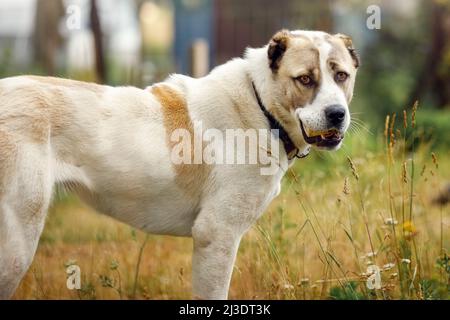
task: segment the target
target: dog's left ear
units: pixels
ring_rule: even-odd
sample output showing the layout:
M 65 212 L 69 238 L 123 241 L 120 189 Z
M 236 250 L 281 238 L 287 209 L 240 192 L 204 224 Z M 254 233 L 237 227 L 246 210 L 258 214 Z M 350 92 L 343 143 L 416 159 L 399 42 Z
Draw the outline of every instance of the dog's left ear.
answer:
M 269 65 L 273 72 L 277 71 L 280 65 L 280 62 L 287 48 L 290 35 L 288 30 L 283 29 L 276 33 L 272 38 L 269 43 L 268 52 Z
M 359 56 L 356 52 L 354 47 L 353 44 L 351 37 L 348 36 L 343 34 L 336 34 L 335 36 L 339 38 L 343 41 L 345 46 L 350 54 L 353 60 L 355 68 L 358 68 L 360 65 L 360 60 Z

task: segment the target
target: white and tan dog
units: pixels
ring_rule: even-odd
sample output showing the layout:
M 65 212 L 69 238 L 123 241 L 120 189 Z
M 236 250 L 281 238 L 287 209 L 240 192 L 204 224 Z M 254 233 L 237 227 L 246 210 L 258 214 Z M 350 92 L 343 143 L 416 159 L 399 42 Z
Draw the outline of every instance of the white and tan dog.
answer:
M 55 185 L 62 184 L 68 186 L 99 211 L 149 233 L 194 237 L 193 269 L 193 296 L 205 299 L 223 299 L 227 297 L 234 261 L 241 237 L 260 216 L 273 198 L 279 193 L 281 179 L 295 156 L 306 154 L 312 145 L 318 148 L 338 149 L 350 122 L 348 104 L 352 97 L 358 61 L 349 37 L 341 35 L 331 35 L 323 32 L 283 30 L 275 34 L 266 47 L 248 50 L 243 59 L 234 59 L 216 68 L 208 75 L 198 80 L 177 74 L 144 90 L 132 87 L 112 87 L 48 77 L 22 76 L 0 80 L 0 298 L 10 298 L 31 263 L 37 247 Z M 204 129 L 278 129 L 281 142 L 278 170 L 273 175 L 261 175 L 260 164 L 176 164 L 171 161 L 171 151 L 174 145 L 170 134 L 180 127 L 193 133 L 193 125 L 200 120 Z

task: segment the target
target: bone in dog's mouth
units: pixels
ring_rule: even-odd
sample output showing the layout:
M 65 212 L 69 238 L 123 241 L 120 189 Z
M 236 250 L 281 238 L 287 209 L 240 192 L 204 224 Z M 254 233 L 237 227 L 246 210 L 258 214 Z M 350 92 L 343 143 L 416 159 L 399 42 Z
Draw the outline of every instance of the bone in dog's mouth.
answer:
M 313 132 L 309 137 L 306 132 L 302 121 L 300 119 L 300 124 L 302 132 L 303 137 L 308 144 L 313 144 L 320 147 L 334 147 L 338 145 L 343 139 L 344 135 L 340 133 L 337 129 L 333 129 Z

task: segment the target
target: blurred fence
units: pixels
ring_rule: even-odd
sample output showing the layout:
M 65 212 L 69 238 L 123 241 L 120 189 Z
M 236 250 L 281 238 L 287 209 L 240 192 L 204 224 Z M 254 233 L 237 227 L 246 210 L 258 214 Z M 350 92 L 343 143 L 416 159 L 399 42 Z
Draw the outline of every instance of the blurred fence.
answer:
M 333 31 L 334 25 L 332 4 L 329 0 L 315 2 L 286 0 L 273 1 L 269 0 L 249 0 L 245 1 L 233 0 L 174 0 L 175 12 L 176 37 L 174 47 L 176 65 L 178 72 L 189 73 L 191 69 L 189 64 L 191 60 L 189 54 L 192 43 L 199 38 L 209 41 L 211 66 L 218 65 L 234 57 L 241 56 L 246 47 L 256 47 L 264 45 L 277 30 L 284 28 L 291 29 L 307 28 Z
M 214 29 L 215 33 L 215 63 L 220 64 L 235 56 L 240 56 L 246 47 L 257 47 L 266 44 L 272 35 L 278 30 L 283 28 L 292 29 L 297 29 L 303 26 L 309 26 L 314 29 L 329 31 L 333 30 L 331 9 L 329 1 L 322 1 L 314 2 L 311 6 L 311 2 L 303 2 L 288 0 L 280 0 L 276 1 L 266 0 L 249 0 L 245 1 L 231 0 L 217 0 L 214 7 L 215 19 Z M 319 10 L 319 14 L 314 16 L 314 23 L 309 15 L 314 9 Z

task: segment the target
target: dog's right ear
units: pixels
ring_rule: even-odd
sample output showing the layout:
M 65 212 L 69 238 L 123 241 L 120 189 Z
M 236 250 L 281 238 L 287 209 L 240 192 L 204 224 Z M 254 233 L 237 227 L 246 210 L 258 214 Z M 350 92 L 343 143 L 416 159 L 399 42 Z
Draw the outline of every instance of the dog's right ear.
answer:
M 352 41 L 351 37 L 343 34 L 338 34 L 334 35 L 336 36 L 342 40 L 350 55 L 352 57 L 355 68 L 358 68 L 360 65 L 360 59 L 358 54 L 357 54 L 353 45 L 353 41 Z
M 269 43 L 268 52 L 269 65 L 273 72 L 277 71 L 280 65 L 280 62 L 287 48 L 288 43 L 289 39 L 289 31 L 284 29 L 275 34 L 272 38 Z

